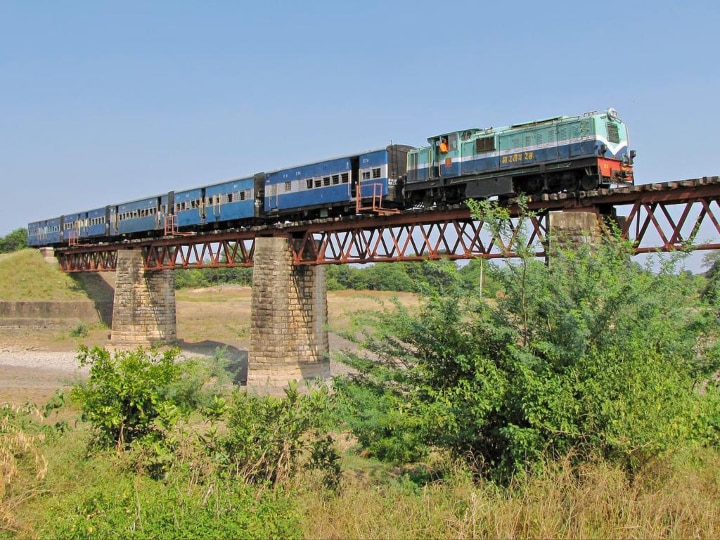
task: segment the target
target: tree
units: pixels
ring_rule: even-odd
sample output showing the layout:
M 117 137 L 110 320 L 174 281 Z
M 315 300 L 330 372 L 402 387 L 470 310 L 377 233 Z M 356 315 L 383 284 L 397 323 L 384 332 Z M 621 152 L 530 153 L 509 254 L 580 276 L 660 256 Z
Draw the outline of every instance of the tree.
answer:
M 24 228 L 19 228 L 4 237 L 0 238 L 0 253 L 7 253 L 23 249 L 27 247 L 27 230 Z
M 714 444 L 718 443 L 717 391 L 708 379 L 720 366 L 714 321 L 698 301 L 691 282 L 675 275 L 675 259 L 664 260 L 659 272 L 651 272 L 632 263 L 627 245 L 612 239 L 597 246 L 557 252 L 549 266 L 526 255 L 517 262 L 486 268 L 503 293 L 488 301 L 462 287 L 445 287 L 442 294 L 430 295 L 417 315 L 399 307 L 358 320 L 358 332 L 351 336 L 363 349 L 359 352 L 345 352 L 344 359 L 358 371 L 335 384 L 348 411 L 349 424 L 366 446 L 380 455 L 385 448 L 393 448 L 396 458 L 404 443 L 443 447 L 477 467 L 481 473 L 505 481 L 526 470 L 540 467 L 549 456 L 572 454 L 581 461 L 599 457 L 623 464 L 630 472 L 652 457 L 692 440 Z M 706 393 L 696 392 L 700 385 L 705 385 Z

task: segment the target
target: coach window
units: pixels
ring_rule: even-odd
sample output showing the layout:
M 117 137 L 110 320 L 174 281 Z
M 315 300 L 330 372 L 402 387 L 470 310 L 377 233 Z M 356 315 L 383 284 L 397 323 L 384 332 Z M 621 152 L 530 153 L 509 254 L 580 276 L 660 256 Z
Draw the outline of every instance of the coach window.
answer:
M 340 179 L 339 175 L 333 175 L 332 178 L 332 184 L 334 185 L 338 185 L 340 181 Z
M 287 192 L 291 191 L 291 183 L 292 182 L 288 181 L 284 183 L 284 188 L 285 192 Z
M 329 186 L 330 184 L 330 177 L 328 176 L 324 177 L 323 178 L 323 186 Z
M 342 183 L 349 183 L 349 173 L 342 173 L 341 178 Z

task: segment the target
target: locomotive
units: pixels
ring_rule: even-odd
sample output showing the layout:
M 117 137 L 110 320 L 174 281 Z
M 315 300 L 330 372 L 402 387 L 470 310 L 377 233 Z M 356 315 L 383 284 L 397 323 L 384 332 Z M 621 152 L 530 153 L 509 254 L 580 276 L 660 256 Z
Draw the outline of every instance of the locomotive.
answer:
M 177 191 L 30 223 L 28 227 L 28 245 L 37 247 L 78 243 L 106 242 L 138 237 L 172 235 L 221 228 L 246 227 L 290 220 L 341 217 L 366 212 L 397 212 L 420 207 L 456 204 L 468 198 L 496 198 L 503 200 L 521 194 L 531 195 L 558 192 L 572 193 L 633 183 L 633 163 L 635 151 L 629 149 L 627 128 L 612 108 L 606 111 L 587 113 L 581 116 L 563 116 L 497 128 L 476 128 L 439 134 L 428 138 L 428 145 L 421 147 L 393 144 L 378 149 L 185 190 Z

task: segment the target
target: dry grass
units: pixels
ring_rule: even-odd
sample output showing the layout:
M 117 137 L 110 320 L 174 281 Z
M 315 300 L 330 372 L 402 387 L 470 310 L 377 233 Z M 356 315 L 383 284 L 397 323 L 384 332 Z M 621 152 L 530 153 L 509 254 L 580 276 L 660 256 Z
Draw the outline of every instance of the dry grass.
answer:
M 38 414 L 37 409 L 15 410 L 4 404 L 0 413 L 0 533 L 4 532 L 17 533 L 23 532 L 24 526 L 16 519 L 15 512 L 18 506 L 24 503 L 34 492 L 33 487 L 28 484 L 28 479 L 38 481 L 42 480 L 47 473 L 48 467 L 47 459 L 39 449 L 40 444 L 44 438 L 43 434 L 31 435 L 25 433 L 16 420 L 16 415 L 20 415 L 33 413 Z
M 251 303 L 252 292 L 250 287 L 230 286 L 220 286 L 211 288 L 180 290 L 176 292 L 177 330 L 179 338 L 186 344 L 211 343 L 246 349 L 249 344 Z M 328 293 L 328 325 L 330 333 L 338 333 L 349 329 L 351 313 L 358 310 L 375 309 L 382 303 L 388 304 L 395 297 L 404 305 L 411 307 L 419 305 L 419 300 L 416 294 L 372 291 L 333 291 Z
M 621 470 L 603 463 L 589 464 L 576 469 L 564 461 L 553 464 L 545 475 L 520 482 L 511 489 L 502 490 L 490 484 L 474 484 L 462 475 L 448 481 L 414 489 L 391 483 L 377 486 L 358 485 L 353 476 L 347 476 L 343 492 L 337 497 L 323 495 L 321 490 L 309 489 L 302 498 L 305 534 L 309 538 L 680 538 L 719 538 L 720 533 L 720 457 L 717 452 L 695 450 L 674 459 L 660 460 L 632 481 Z

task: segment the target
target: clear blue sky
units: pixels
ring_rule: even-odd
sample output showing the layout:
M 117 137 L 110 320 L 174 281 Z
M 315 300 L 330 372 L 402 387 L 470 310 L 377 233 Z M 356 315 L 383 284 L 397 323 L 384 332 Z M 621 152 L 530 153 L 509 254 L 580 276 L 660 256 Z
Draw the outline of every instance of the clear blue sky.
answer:
M 677 2 L 573 1 L 566 2 L 400 1 L 160 1 L 0 0 L 0 180 L 2 187 L 1 236 L 27 222 L 371 148 L 394 142 L 422 146 L 427 137 L 446 130 L 494 126 L 614 107 L 630 127 L 631 146 L 637 150 L 636 179 L 644 183 L 720 174 L 717 130 L 720 119 L 719 3 L 715 0 Z

